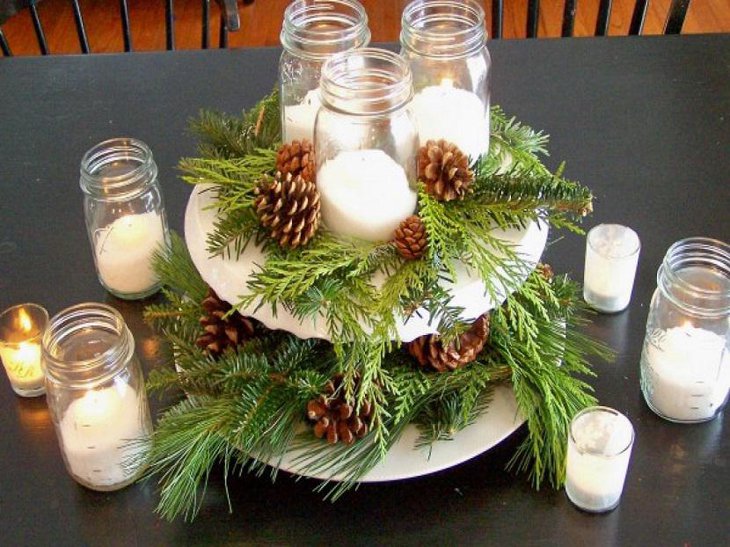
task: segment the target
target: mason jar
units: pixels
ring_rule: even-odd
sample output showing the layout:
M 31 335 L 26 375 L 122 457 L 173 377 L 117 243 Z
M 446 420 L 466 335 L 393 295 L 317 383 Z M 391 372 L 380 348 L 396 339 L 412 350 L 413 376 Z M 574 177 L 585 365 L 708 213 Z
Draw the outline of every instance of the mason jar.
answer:
M 418 128 L 421 146 L 429 140 L 443 139 L 456 145 L 474 161 L 489 150 L 490 81 L 491 60 L 486 45 L 485 15 L 482 6 L 473 0 L 415 0 L 407 5 L 403 13 L 400 38 L 401 54 L 409 63 L 413 74 L 415 94 L 411 105 Z
M 295 0 L 285 10 L 280 40 L 284 50 L 280 58 L 279 72 L 280 99 L 282 122 L 282 138 L 284 142 L 306 139 L 312 141 L 315 118 L 320 105 L 319 86 L 321 69 L 325 60 L 336 53 L 366 46 L 370 39 L 367 15 L 362 5 L 357 0 Z
M 76 481 L 88 488 L 101 491 L 117 490 L 133 482 L 143 469 L 147 440 L 152 431 L 152 427 L 141 367 L 135 352 L 135 341 L 121 315 L 114 309 L 104 304 L 84 303 L 63 310 L 52 318 L 43 338 L 42 356 L 46 372 L 46 390 L 47 402 L 67 470 Z
M 322 106 L 316 120 L 315 132 L 317 177 L 323 223 L 327 229 L 339 235 L 371 241 L 386 241 L 391 239 L 396 226 L 415 211 L 417 196 L 410 183 L 415 180 L 418 139 L 416 129 L 407 106 L 413 95 L 411 71 L 404 59 L 392 52 L 373 48 L 362 48 L 334 56 L 327 61 L 322 69 L 321 88 Z
M 168 227 L 163 200 L 157 177 L 158 170 L 149 147 L 141 141 L 133 138 L 116 138 L 99 143 L 88 151 L 82 158 L 80 172 L 80 185 L 85 195 L 84 206 L 86 225 L 98 277 L 102 285 L 112 294 L 122 299 L 136 299 L 148 296 L 159 290 L 159 280 L 152 267 L 152 257 L 156 250 L 169 245 Z
M 725 404 L 730 386 L 730 245 L 717 240 L 697 237 L 680 240 L 669 248 L 658 271 L 657 286 L 651 301 L 641 359 L 641 388 L 647 404 L 656 414 L 670 421 L 686 423 L 704 422 L 716 417 Z

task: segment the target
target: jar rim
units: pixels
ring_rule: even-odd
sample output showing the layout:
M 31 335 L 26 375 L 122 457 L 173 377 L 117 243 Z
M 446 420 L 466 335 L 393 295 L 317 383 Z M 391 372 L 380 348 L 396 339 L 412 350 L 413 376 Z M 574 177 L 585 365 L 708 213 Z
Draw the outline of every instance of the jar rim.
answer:
M 134 189 L 136 184 L 145 179 L 152 180 L 156 177 L 157 171 L 152 152 L 146 143 L 138 139 L 130 137 L 118 137 L 99 142 L 87 151 L 82 158 L 80 168 L 80 184 L 82 189 L 88 192 L 103 191 L 122 192 Z M 129 169 L 115 174 L 104 173 L 104 168 L 110 164 L 121 159 L 132 160 L 137 164 L 131 165 Z
M 295 0 L 288 5 L 284 12 L 280 41 L 284 49 L 301 57 L 316 60 L 323 60 L 335 53 L 343 50 L 342 46 L 346 45 L 346 50 L 362 47 L 368 44 L 371 36 L 368 24 L 368 16 L 362 4 L 356 0 Z M 322 25 L 323 21 L 337 22 L 338 25 Z
M 414 0 L 406 6 L 402 14 L 400 40 L 402 47 L 424 57 L 441 58 L 457 58 L 470 56 L 484 47 L 488 36 L 485 24 L 485 13 L 483 7 L 474 0 Z M 443 22 L 452 23 L 447 27 L 442 27 Z
M 613 408 L 605 406 L 597 405 L 585 408 L 577 413 L 572 419 L 569 428 L 569 433 L 571 441 L 575 445 L 577 450 L 582 454 L 589 454 L 593 457 L 604 458 L 614 458 L 623 454 L 632 448 L 635 438 L 635 431 L 632 423 L 624 414 Z M 574 432 L 574 426 L 577 420 L 582 416 L 593 412 L 598 412 L 611 414 L 625 423 L 630 429 L 630 438 L 625 446 L 618 450 L 607 454 L 590 451 L 584 451 L 579 449 Z
M 49 315 L 47 310 L 42 306 L 38 304 L 30 302 L 24 302 L 11 306 L 0 313 L 0 345 L 13 345 L 24 342 L 35 341 L 42 337 L 49 323 Z M 21 309 L 30 311 L 31 330 L 26 333 L 28 337 L 15 341 L 6 339 L 3 331 L 6 329 L 2 326 L 7 318 L 20 311 Z
M 730 245 L 720 240 L 706 237 L 691 237 L 677 241 L 670 246 L 657 273 L 657 284 L 662 287 L 669 298 L 676 300 L 671 291 L 666 289 L 670 286 L 675 287 L 697 298 L 704 305 L 692 305 L 682 302 L 681 306 L 686 308 L 698 315 L 711 316 L 726 314 L 730 313 Z M 712 270 L 727 279 L 727 285 L 723 288 L 719 286 L 701 286 L 689 280 L 679 273 L 693 266 L 697 266 Z
M 42 338 L 42 362 L 48 377 L 67 384 L 71 387 L 85 388 L 104 382 L 118 373 L 124 366 L 134 349 L 134 340 L 121 314 L 109 305 L 92 302 L 86 302 L 71 306 L 60 311 L 51 318 Z M 103 325 L 108 330 L 119 336 L 119 342 L 88 358 L 66 360 L 59 353 L 61 344 L 70 337 L 90 328 L 89 323 L 96 320 L 96 329 Z

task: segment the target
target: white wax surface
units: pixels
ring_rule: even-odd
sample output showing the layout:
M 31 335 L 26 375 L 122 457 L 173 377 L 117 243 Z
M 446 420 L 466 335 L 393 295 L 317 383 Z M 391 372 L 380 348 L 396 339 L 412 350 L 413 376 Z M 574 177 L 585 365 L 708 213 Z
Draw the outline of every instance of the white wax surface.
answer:
M 137 392 L 126 384 L 121 383 L 111 387 L 90 391 L 81 398 L 73 401 L 62 416 L 59 425 L 59 439 L 70 473 L 92 486 L 109 487 L 125 482 L 136 474 L 139 466 L 130 466 L 130 459 L 140 453 L 144 449 L 139 445 L 131 445 L 130 441 L 145 439 L 150 433 L 150 427 L 146 404 L 139 404 Z
M 627 307 L 630 301 L 639 254 L 639 239 L 635 232 L 629 228 L 618 225 L 599 225 L 589 233 L 586 244 L 584 279 L 584 298 L 592 307 L 605 312 L 617 312 Z
M 317 88 L 308 92 L 300 104 L 291 106 L 284 106 L 284 141 L 287 142 L 306 139 L 314 143 L 314 129 L 315 119 L 321 103 L 319 89 Z
M 436 140 L 444 139 L 455 144 L 473 160 L 480 155 L 489 152 L 489 127 L 488 110 L 476 94 L 469 91 L 444 84 L 424 88 L 414 96 L 410 106 L 418 130 L 420 144 L 424 145 L 428 139 Z
M 107 287 L 119 293 L 126 294 L 142 293 L 155 285 L 159 281 L 152 268 L 151 259 L 154 252 L 165 243 L 162 217 L 154 212 L 122 216 L 106 227 L 97 231 L 95 235 L 95 250 L 99 275 Z
M 665 330 L 659 329 L 653 332 L 648 336 L 642 356 L 642 371 L 647 399 L 653 409 L 666 418 L 679 421 L 702 421 L 712 418 L 727 396 L 730 385 L 730 356 L 726 347 L 724 338 L 708 330 L 689 326 L 680 326 Z
M 417 195 L 410 187 L 404 170 L 396 161 L 380 150 L 367 149 L 363 150 L 341 152 L 334 159 L 326 161 L 317 173 L 317 184 L 320 194 L 323 221 L 327 228 L 337 234 L 351 236 L 370 241 L 383 241 L 391 239 L 394 231 L 401 221 L 413 213 L 416 207 Z
M 571 426 L 573 438 L 569 439 L 566 474 L 566 492 L 573 503 L 586 510 L 597 512 L 609 510 L 617 504 L 622 492 L 631 452 L 633 429 L 628 419 L 624 416 L 602 411 L 587 412 L 578 417 Z
M 13 386 L 23 391 L 29 391 L 39 389 L 44 385 L 44 374 L 40 364 L 41 354 L 41 349 L 39 344 L 31 342 L 21 342 L 16 347 L 8 346 L 4 346 L 0 349 L 2 360 L 9 378 Z

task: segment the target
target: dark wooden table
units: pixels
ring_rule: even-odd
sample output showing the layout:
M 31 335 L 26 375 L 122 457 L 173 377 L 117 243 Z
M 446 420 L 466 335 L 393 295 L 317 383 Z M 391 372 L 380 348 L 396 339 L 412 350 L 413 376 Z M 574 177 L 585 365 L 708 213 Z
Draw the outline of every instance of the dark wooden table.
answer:
M 21 399 L 13 394 L 4 373 L 0 382 L 0 544 L 65 545 L 243 543 L 450 544 L 721 545 L 730 539 L 730 441 L 726 415 L 703 425 L 676 425 L 661 420 L 646 407 L 639 389 L 639 354 L 657 267 L 671 242 L 696 234 L 730 240 L 730 35 L 505 41 L 490 44 L 493 60 L 493 101 L 525 122 L 552 134 L 550 165 L 567 160 L 567 175 L 594 188 L 596 212 L 585 225 L 614 221 L 632 226 L 642 238 L 642 249 L 632 304 L 623 314 L 597 317 L 590 330 L 618 350 L 615 363 L 597 362 L 594 385 L 600 402 L 626 412 L 636 428 L 636 442 L 621 505 L 611 513 L 597 517 L 575 510 L 562 491 L 533 491 L 525 479 L 502 471 L 524 431 L 461 466 L 426 477 L 394 483 L 366 485 L 332 505 L 311 491 L 315 483 L 281 476 L 273 486 L 267 479 L 245 476 L 230 482 L 233 510 L 230 514 L 219 474 L 214 474 L 200 515 L 194 523 L 159 521 L 153 512 L 158 498 L 153 483 L 138 484 L 116 493 L 96 493 L 80 487 L 66 474 L 43 398 Z M 133 331 L 146 368 L 157 364 L 160 343 L 140 320 L 143 303 L 125 303 L 106 294 L 97 281 L 84 225 L 78 171 L 80 156 L 97 141 L 116 136 L 136 136 L 149 144 L 155 154 L 172 227 L 180 230 L 189 189 L 177 179 L 176 164 L 181 156 L 193 154 L 196 146 L 186 130 L 186 121 L 204 107 L 234 112 L 251 105 L 274 86 L 278 50 L 251 50 L 0 59 L 0 309 L 26 300 L 42 303 L 52 314 L 69 305 L 89 300 L 109 303 L 122 311 Z M 584 241 L 569 235 L 548 248 L 547 261 L 581 281 Z

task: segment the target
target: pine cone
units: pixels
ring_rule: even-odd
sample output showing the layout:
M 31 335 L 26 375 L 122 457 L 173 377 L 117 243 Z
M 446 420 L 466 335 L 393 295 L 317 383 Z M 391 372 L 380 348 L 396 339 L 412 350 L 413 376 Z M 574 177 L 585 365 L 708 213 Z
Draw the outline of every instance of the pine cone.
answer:
M 315 153 L 313 144 L 306 139 L 301 141 L 295 140 L 290 143 L 285 143 L 281 145 L 277 153 L 276 169 L 285 175 L 290 174 L 294 177 L 300 175 L 306 181 L 315 181 Z
M 419 258 L 424 255 L 427 248 L 427 236 L 425 226 L 419 216 L 415 215 L 411 215 L 400 223 L 395 232 L 394 244 L 402 257 L 408 260 L 414 260 Z
M 279 171 L 273 180 L 264 180 L 255 188 L 256 196 L 254 207 L 262 225 L 268 229 L 271 237 L 277 241 L 280 246 L 294 249 L 301 245 L 305 245 L 314 235 L 319 225 L 321 216 L 320 207 L 320 196 L 314 182 L 305 180 L 300 176 L 293 177 L 289 174 L 284 175 Z
M 538 263 L 536 267 L 537 273 L 543 277 L 543 279 L 549 283 L 553 280 L 554 276 L 554 272 L 552 268 L 549 264 L 543 263 Z
M 439 372 L 444 372 L 448 370 L 454 370 L 474 361 L 483 348 L 489 336 L 489 314 L 484 314 L 475 321 L 469 330 L 460 336 L 458 348 L 453 341 L 445 348 L 437 335 L 424 335 L 406 344 L 408 352 L 415 358 L 422 367 L 430 367 Z
M 255 333 L 255 326 L 252 320 L 243 316 L 237 311 L 225 316 L 232 309 L 231 305 L 219 298 L 213 289 L 209 287 L 207 297 L 201 302 L 206 314 L 201 317 L 199 321 L 204 330 L 196 341 L 196 345 L 214 357 L 218 357 L 228 348 L 234 348 L 253 337 Z
M 307 418 L 314 423 L 314 433 L 317 438 L 326 438 L 329 444 L 334 444 L 340 441 L 348 445 L 353 443 L 357 439 L 362 438 L 368 433 L 371 422 L 372 405 L 366 400 L 356 412 L 355 406 L 345 399 L 342 386 L 343 374 L 338 374 L 328 381 L 325 386 L 324 393 L 315 399 L 309 401 L 307 405 Z
M 456 199 L 463 199 L 466 194 L 472 190 L 471 185 L 474 179 L 474 173 L 469 169 L 468 158 L 457 146 L 440 138 L 438 141 L 428 140 L 425 146 L 420 147 L 418 158 L 418 178 L 425 183 L 427 192 L 441 201 L 450 201 Z

